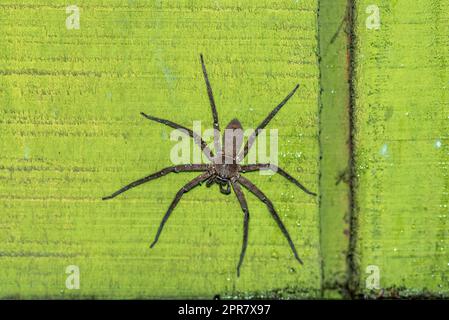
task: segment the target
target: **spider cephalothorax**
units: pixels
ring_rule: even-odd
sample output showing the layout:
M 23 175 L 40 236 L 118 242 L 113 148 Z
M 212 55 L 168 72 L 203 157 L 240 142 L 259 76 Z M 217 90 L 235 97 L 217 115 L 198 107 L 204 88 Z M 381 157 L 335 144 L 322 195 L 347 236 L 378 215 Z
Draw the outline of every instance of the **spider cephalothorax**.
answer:
M 190 172 L 202 172 L 201 174 L 189 182 L 178 191 L 164 216 L 158 229 L 154 240 L 150 246 L 152 248 L 157 242 L 164 226 L 172 212 L 184 194 L 205 182 L 208 187 L 215 183 L 219 185 L 220 191 L 227 195 L 231 193 L 231 187 L 236 195 L 242 209 L 244 216 L 242 249 L 237 267 L 237 275 L 241 274 L 240 270 L 246 251 L 248 238 L 249 212 L 246 200 L 242 191 L 241 186 L 247 189 L 266 205 L 269 211 L 287 240 L 296 259 L 302 264 L 295 247 L 288 232 L 276 211 L 272 203 L 258 187 L 241 175 L 242 173 L 261 170 L 273 170 L 297 186 L 309 195 L 317 195 L 304 187 L 304 186 L 282 169 L 270 163 L 241 164 L 261 130 L 265 128 L 271 120 L 293 95 L 300 85 L 297 85 L 287 96 L 262 122 L 250 136 L 244 146 L 243 150 L 239 152 L 243 143 L 243 137 L 242 126 L 237 119 L 232 120 L 225 129 L 222 142 L 220 142 L 220 127 L 214 98 L 202 55 L 200 55 L 202 67 L 213 117 L 214 135 L 214 147 L 216 154 L 211 151 L 206 143 L 193 131 L 168 120 L 158 118 L 141 113 L 146 118 L 166 125 L 176 129 L 180 129 L 189 134 L 200 147 L 205 156 L 210 160 L 211 164 L 185 164 L 168 167 L 129 184 L 109 196 L 102 198 L 105 200 L 113 198 L 130 189 L 147 182 L 161 177 L 169 173 Z

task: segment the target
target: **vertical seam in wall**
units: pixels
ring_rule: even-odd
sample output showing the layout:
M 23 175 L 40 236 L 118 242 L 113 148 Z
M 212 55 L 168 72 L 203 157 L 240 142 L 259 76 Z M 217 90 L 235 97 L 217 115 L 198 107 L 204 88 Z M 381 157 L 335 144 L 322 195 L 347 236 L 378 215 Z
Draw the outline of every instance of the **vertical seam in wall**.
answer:
M 322 126 L 321 117 L 323 106 L 321 97 L 322 89 L 322 85 L 321 60 L 321 53 L 320 26 L 320 2 L 319 0 L 316 2 L 317 6 L 316 22 L 317 56 L 318 78 L 318 94 L 317 98 L 318 108 L 318 134 L 319 156 L 318 160 L 319 162 L 319 168 L 321 168 L 321 163 L 323 155 L 322 152 L 323 147 L 321 141 L 321 124 Z M 319 263 L 320 267 L 320 296 L 323 297 L 325 288 L 324 287 L 324 280 L 325 282 L 324 273 L 324 263 L 322 253 L 322 237 L 321 230 L 322 226 L 321 203 L 321 174 L 322 176 L 321 170 L 319 170 L 318 179 L 318 186 L 319 190 L 318 195 L 318 221 L 319 243 L 319 255 L 320 259 Z
M 355 85 L 356 67 L 355 53 L 356 49 L 356 34 L 355 30 L 356 18 L 356 0 L 348 0 L 348 6 L 347 10 L 348 20 L 348 68 L 349 94 L 349 137 L 348 146 L 350 155 L 349 160 L 349 169 L 350 173 L 349 186 L 350 192 L 349 196 L 350 210 L 350 233 L 349 248 L 347 257 L 348 271 L 348 276 L 347 291 L 350 298 L 355 298 L 357 294 L 359 285 L 358 268 L 356 260 L 356 249 L 358 232 L 357 231 L 358 225 L 357 216 L 356 189 L 357 183 L 355 153 L 355 143 L 356 123 L 355 119 L 356 93 Z

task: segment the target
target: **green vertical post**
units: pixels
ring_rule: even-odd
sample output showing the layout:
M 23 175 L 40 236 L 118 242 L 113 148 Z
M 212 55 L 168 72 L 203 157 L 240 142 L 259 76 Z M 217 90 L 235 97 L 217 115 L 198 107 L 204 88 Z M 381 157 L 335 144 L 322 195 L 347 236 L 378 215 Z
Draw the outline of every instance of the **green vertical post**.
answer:
M 349 246 L 350 233 L 349 226 L 351 210 L 350 169 L 350 156 L 351 152 L 350 139 L 350 124 L 349 119 L 350 109 L 349 86 L 349 48 L 350 44 L 347 0 L 325 0 L 320 2 L 319 19 L 320 63 L 321 85 L 320 140 L 321 151 L 320 180 L 321 197 L 320 202 L 321 245 L 322 255 L 323 289 L 324 297 L 334 298 L 348 295 L 347 286 L 350 271 L 348 265 L 347 257 Z

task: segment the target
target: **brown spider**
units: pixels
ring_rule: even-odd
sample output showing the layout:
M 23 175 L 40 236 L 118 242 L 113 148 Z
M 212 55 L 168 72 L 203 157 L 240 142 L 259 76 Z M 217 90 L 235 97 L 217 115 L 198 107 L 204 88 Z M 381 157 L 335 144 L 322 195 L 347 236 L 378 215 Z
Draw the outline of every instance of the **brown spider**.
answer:
M 294 255 L 300 264 L 303 264 L 287 230 L 276 211 L 271 201 L 251 182 L 240 174 L 242 173 L 260 170 L 273 170 L 297 186 L 309 195 L 317 196 L 316 194 L 308 190 L 299 182 L 282 169 L 269 163 L 241 165 L 240 163 L 245 157 L 261 130 L 266 127 L 271 120 L 294 94 L 300 85 L 297 85 L 275 109 L 269 114 L 249 137 L 242 151 L 238 153 L 242 145 L 243 139 L 242 126 L 237 119 L 232 120 L 226 127 L 226 134 L 231 130 L 232 142 L 228 141 L 228 135 L 223 135 L 223 147 L 221 147 L 219 121 L 213 94 L 202 55 L 200 55 L 201 63 L 213 117 L 214 137 L 214 147 L 217 152 L 216 157 L 204 141 L 193 131 L 168 120 L 158 118 L 141 113 L 147 119 L 161 123 L 176 129 L 184 130 L 198 144 L 205 155 L 211 162 L 210 164 L 187 164 L 171 166 L 129 184 L 109 196 L 103 198 L 103 200 L 111 199 L 128 190 L 150 181 L 164 176 L 169 173 L 190 172 L 204 172 L 189 182 L 178 191 L 162 220 L 158 229 L 154 241 L 150 244 L 151 249 L 157 242 L 165 224 L 174 209 L 181 199 L 182 195 L 205 182 L 208 188 L 215 183 L 219 185 L 221 192 L 227 195 L 231 193 L 231 185 L 237 197 L 244 214 L 243 233 L 243 240 L 240 257 L 237 267 L 237 275 L 240 276 L 240 269 L 246 252 L 248 237 L 249 215 L 247 203 L 241 188 L 243 186 L 265 203 L 269 211 L 287 240 Z

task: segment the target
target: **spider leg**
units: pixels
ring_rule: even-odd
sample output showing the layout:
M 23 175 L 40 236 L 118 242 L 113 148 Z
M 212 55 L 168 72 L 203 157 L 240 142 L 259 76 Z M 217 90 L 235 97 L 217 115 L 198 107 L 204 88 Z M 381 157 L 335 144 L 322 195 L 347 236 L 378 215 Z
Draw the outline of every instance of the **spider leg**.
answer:
M 217 155 L 217 157 L 221 150 L 220 141 L 220 130 L 217 110 L 216 107 L 213 93 L 209 79 L 207 73 L 206 67 L 204 61 L 203 55 L 201 54 L 200 53 L 200 58 L 202 66 L 202 69 L 206 85 L 212 113 L 213 118 L 214 136 L 214 144 Z
M 231 193 L 230 186 L 229 182 L 228 182 L 224 184 L 220 183 L 219 184 L 220 191 L 222 194 L 229 195 Z
M 237 267 L 237 275 L 239 278 L 240 274 L 240 268 L 243 262 L 247 247 L 248 241 L 248 235 L 249 217 L 250 219 L 247 203 L 243 193 L 238 183 L 236 183 L 232 182 L 232 186 L 235 193 L 237 197 L 241 207 L 244 214 L 243 235 L 243 239 L 241 252 L 239 261 Z
M 189 182 L 183 187 L 178 191 L 174 199 L 170 205 L 160 224 L 154 240 L 151 244 L 150 247 L 151 249 L 156 244 L 162 231 L 165 224 L 170 216 L 172 212 L 179 202 L 184 193 L 186 193 L 195 187 L 199 185 L 210 177 L 212 174 L 208 172 L 206 172 L 195 178 Z
M 210 188 L 215 181 L 214 176 L 211 176 L 206 182 L 206 187 Z
M 294 94 L 299 87 L 298 83 L 293 90 L 282 100 L 280 104 L 273 109 L 270 113 L 260 124 L 256 129 L 249 137 L 244 147 L 243 151 L 239 154 L 238 159 L 239 162 L 245 158 L 253 144 L 256 138 L 260 132 L 260 130 L 264 129 L 279 111 L 288 101 Z
M 169 173 L 188 172 L 200 171 L 204 171 L 208 170 L 209 165 L 205 164 L 188 164 L 186 165 L 179 165 L 165 168 L 157 172 L 135 181 L 127 185 L 112 194 L 112 195 L 101 198 L 104 200 L 108 200 L 113 198 L 129 190 L 142 184 L 150 181 L 164 176 Z
M 298 181 L 281 168 L 276 166 L 272 164 L 251 164 L 249 165 L 242 165 L 241 167 L 241 171 L 244 172 L 248 172 L 262 170 L 272 170 L 279 174 L 288 180 L 293 183 L 306 193 L 313 196 L 317 196 L 317 194 L 309 190 L 305 187 Z
M 267 198 L 263 192 L 259 189 L 251 182 L 247 179 L 241 176 L 238 178 L 238 182 L 246 188 L 258 198 L 267 205 L 269 211 L 284 235 L 287 240 L 294 255 L 300 264 L 303 264 L 302 260 L 299 257 L 293 242 L 286 228 L 275 210 L 273 205 L 271 201 Z
M 193 138 L 195 143 L 198 145 L 209 160 L 212 161 L 214 155 L 204 140 L 197 134 L 190 129 L 187 128 L 183 126 L 173 122 L 169 120 L 163 119 L 148 115 L 142 112 L 141 111 L 141 115 L 146 118 L 153 121 L 164 124 L 172 128 L 183 131 Z

